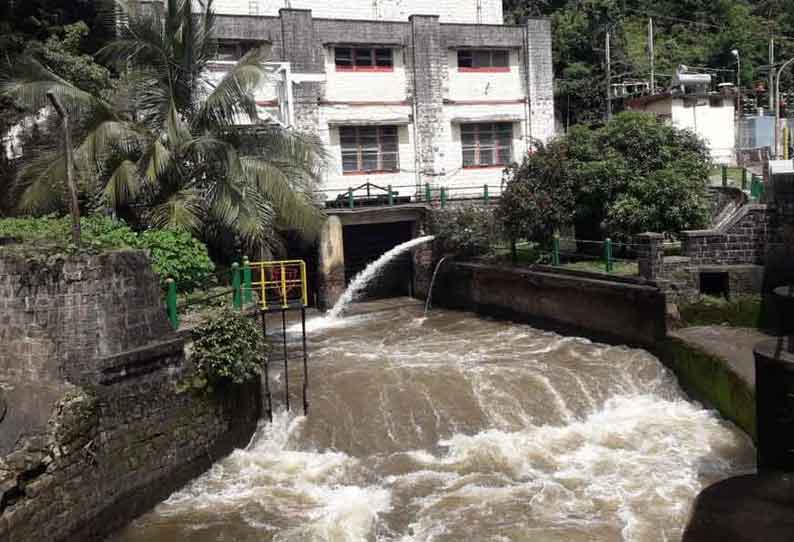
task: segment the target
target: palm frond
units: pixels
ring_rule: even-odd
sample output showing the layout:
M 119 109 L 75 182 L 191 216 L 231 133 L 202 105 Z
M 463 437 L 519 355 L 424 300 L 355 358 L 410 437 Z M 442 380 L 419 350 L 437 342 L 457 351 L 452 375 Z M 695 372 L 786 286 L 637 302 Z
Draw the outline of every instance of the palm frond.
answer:
M 323 219 L 323 213 L 313 202 L 310 193 L 295 189 L 291 179 L 285 174 L 284 170 L 265 160 L 249 157 L 241 158 L 241 163 L 245 175 L 256 189 L 268 199 L 277 213 L 281 224 L 287 227 L 297 230 L 307 237 L 312 239 L 319 232 Z
M 193 119 L 192 123 L 195 129 L 200 130 L 212 129 L 221 130 L 245 124 L 253 124 L 257 122 L 258 116 L 254 93 L 269 77 L 263 66 L 266 56 L 266 48 L 262 47 L 248 52 L 223 78 L 217 85 L 202 101 Z
M 13 66 L 6 66 L 0 74 L 0 94 L 10 97 L 27 110 L 37 113 L 50 105 L 47 94 L 51 92 L 60 99 L 68 113 L 76 118 L 94 109 L 108 109 L 107 104 L 90 93 L 82 90 L 49 70 L 37 60 L 30 55 L 17 59 Z
M 116 208 L 120 207 L 134 201 L 140 191 L 141 183 L 137 165 L 133 162 L 128 160 L 123 160 L 109 178 L 104 190 L 104 197 L 109 207 Z
M 153 226 L 160 228 L 183 228 L 197 235 L 200 234 L 207 215 L 204 199 L 199 191 L 189 188 L 172 194 L 166 201 L 153 209 L 151 215 L 151 222 Z
M 16 206 L 18 211 L 36 214 L 42 214 L 54 211 L 63 207 L 66 175 L 66 160 L 61 151 L 52 150 L 40 150 L 35 158 L 23 164 L 16 176 L 14 187 L 19 196 Z

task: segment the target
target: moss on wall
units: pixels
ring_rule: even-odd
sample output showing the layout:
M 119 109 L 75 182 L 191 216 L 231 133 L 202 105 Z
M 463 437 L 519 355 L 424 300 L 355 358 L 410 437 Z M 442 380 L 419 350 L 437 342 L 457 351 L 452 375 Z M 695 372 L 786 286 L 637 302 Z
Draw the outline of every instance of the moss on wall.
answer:
M 756 414 L 755 395 L 751 386 L 730 369 L 726 362 L 677 338 L 668 337 L 657 347 L 657 355 L 676 375 L 682 388 L 693 398 L 719 411 L 723 417 L 733 422 L 746 432 L 756 442 Z
M 742 296 L 736 296 L 730 300 L 711 296 L 703 296 L 695 302 L 682 305 L 679 310 L 683 321 L 688 326 L 720 325 L 725 324 L 735 327 L 759 328 L 761 324 L 762 304 L 762 299 L 760 295 L 746 295 Z

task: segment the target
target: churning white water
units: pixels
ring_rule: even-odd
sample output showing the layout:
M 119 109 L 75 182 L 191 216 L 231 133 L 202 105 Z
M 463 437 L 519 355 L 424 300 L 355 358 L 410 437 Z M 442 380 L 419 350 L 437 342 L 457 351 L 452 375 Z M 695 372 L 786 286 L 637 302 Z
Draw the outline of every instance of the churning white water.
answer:
M 607 346 L 508 323 L 489 321 L 464 313 L 434 310 L 424 319 L 422 305 L 404 300 L 356 305 L 339 325 L 322 328 L 311 335 L 311 408 L 308 418 L 280 412 L 271 424 L 263 424 L 247 449 L 237 451 L 121 533 L 117 539 L 124 542 L 265 542 L 658 542 L 679 540 L 695 495 L 706 484 L 753 468 L 754 454 L 750 442 L 738 429 L 683 395 L 674 378 L 654 357 L 642 350 Z
M 337 319 L 343 312 L 365 289 L 368 284 L 378 276 L 388 263 L 401 254 L 419 245 L 432 241 L 435 237 L 431 235 L 417 238 L 398 245 L 393 248 L 382 255 L 376 260 L 367 265 L 363 270 L 354 277 L 343 294 L 328 313 L 327 319 Z

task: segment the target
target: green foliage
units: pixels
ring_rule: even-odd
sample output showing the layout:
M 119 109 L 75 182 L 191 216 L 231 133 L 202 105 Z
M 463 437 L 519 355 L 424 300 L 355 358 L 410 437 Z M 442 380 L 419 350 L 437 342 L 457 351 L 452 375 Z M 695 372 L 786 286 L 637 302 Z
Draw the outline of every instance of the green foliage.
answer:
M 790 0 L 504 0 L 506 20 L 518 22 L 527 16 L 545 16 L 550 18 L 552 27 L 554 71 L 556 78 L 556 105 L 566 125 L 601 119 L 605 117 L 605 36 L 608 29 L 611 33 L 612 76 L 615 83 L 625 80 L 649 80 L 650 66 L 648 51 L 648 19 L 653 16 L 656 81 L 660 89 L 668 86 L 678 64 L 716 68 L 717 82 L 735 82 L 737 63 L 730 50 L 737 49 L 741 55 L 741 80 L 746 95 L 756 95 L 756 87 L 767 87 L 768 40 L 771 35 L 788 36 L 794 34 L 794 12 Z M 776 41 L 776 59 L 786 59 L 794 56 L 794 42 L 784 37 Z M 793 71 L 787 70 L 781 79 L 781 92 L 790 91 L 794 85 Z M 616 112 L 622 107 L 621 101 L 615 101 Z M 759 105 L 766 106 L 764 94 Z
M 36 58 L 48 69 L 53 73 L 69 81 L 79 88 L 100 96 L 111 88 L 111 75 L 108 69 L 95 61 L 93 56 L 84 52 L 82 45 L 89 33 L 89 28 L 82 20 L 72 24 L 52 30 L 50 35 L 45 42 L 33 41 L 27 45 L 25 54 Z
M 439 250 L 444 254 L 448 254 L 460 258 L 469 258 L 484 255 L 492 250 L 500 239 L 499 232 L 499 225 L 492 210 L 478 206 L 468 206 L 444 210 L 434 213 L 431 225 L 431 231 L 436 237 L 435 241 Z
M 177 283 L 179 290 L 189 290 L 198 286 L 203 278 L 214 271 L 214 265 L 210 259 L 205 245 L 194 238 L 185 230 L 147 230 L 139 235 L 138 246 L 149 251 L 150 256 L 154 270 L 161 278 L 173 278 Z
M 689 326 L 716 325 L 726 324 L 731 326 L 740 327 L 758 328 L 761 322 L 762 310 L 762 301 L 760 295 L 743 295 L 741 296 L 733 296 L 729 299 L 707 296 L 702 296 L 698 301 L 681 306 L 679 310 L 683 322 Z
M 524 158 L 522 164 L 511 166 L 506 173 L 507 184 L 501 198 L 498 216 L 509 238 L 513 239 L 528 238 L 543 243 L 548 243 L 555 231 L 572 219 L 575 207 L 574 188 L 574 178 L 568 166 L 568 141 L 564 139 L 557 139 L 545 145 L 538 143 L 536 151 Z
M 323 213 L 310 199 L 325 161 L 318 138 L 260 122 L 253 93 L 270 78 L 263 64 L 268 60 L 266 47 L 254 48 L 209 89 L 205 77 L 218 46 L 214 34 L 215 18 L 210 1 L 195 13 L 189 0 L 169 0 L 164 13 L 121 13 L 116 23 L 117 37 L 97 54 L 124 74 L 109 92 L 103 92 L 98 85 L 80 84 L 78 80 L 99 75 L 79 57 L 67 62 L 70 48 L 82 37 L 80 25 L 69 27 L 45 45 L 48 50 L 35 54 L 31 51 L 14 63 L 11 75 L 0 82 L 0 94 L 13 99 L 29 111 L 37 111 L 47 104 L 47 90 L 58 95 L 69 113 L 79 121 L 73 133 L 75 166 L 83 185 L 84 200 L 97 202 L 134 222 L 156 228 L 184 229 L 205 240 L 229 240 L 255 248 L 278 248 L 280 231 L 291 228 L 311 238 L 319 229 Z M 64 210 L 63 191 L 65 161 L 62 148 L 49 146 L 27 154 L 24 167 L 17 172 L 18 210 L 35 214 Z M 57 73 L 57 66 L 69 66 L 69 76 Z
M 148 230 L 138 234 L 122 221 L 116 221 L 104 216 L 81 217 L 82 238 L 85 249 L 92 250 L 140 249 L 148 251 L 153 268 L 163 282 L 168 278 L 173 278 L 178 284 L 181 290 L 188 290 L 196 286 L 202 278 L 214 271 L 214 265 L 210 259 L 205 245 L 184 231 L 174 230 Z M 71 217 L 33 217 L 0 219 L 0 237 L 18 238 L 29 246 L 44 243 L 52 245 L 57 250 L 69 251 L 74 249 L 71 245 Z
M 227 309 L 221 309 L 193 332 L 194 339 L 192 356 L 201 378 L 212 384 L 234 383 L 239 384 L 249 382 L 260 373 L 263 345 L 262 333 L 256 322 L 240 313 Z
M 508 233 L 515 238 L 525 237 L 547 243 L 553 230 L 573 221 L 576 226 L 576 237 L 582 239 L 600 239 L 608 236 L 618 240 L 646 231 L 675 234 L 685 229 L 695 229 L 705 226 L 709 217 L 707 185 L 711 161 L 704 143 L 691 132 L 668 126 L 648 114 L 624 112 L 618 115 L 609 123 L 599 127 L 577 126 L 567 135 L 544 146 L 539 144 L 537 151 L 508 173 L 506 189 L 500 207 L 500 216 Z

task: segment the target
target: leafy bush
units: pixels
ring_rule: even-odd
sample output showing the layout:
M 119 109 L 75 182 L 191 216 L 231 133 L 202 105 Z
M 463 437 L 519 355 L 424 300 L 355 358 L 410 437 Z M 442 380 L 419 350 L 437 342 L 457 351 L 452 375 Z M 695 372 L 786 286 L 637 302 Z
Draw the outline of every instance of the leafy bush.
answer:
M 573 222 L 579 239 L 625 239 L 644 231 L 675 234 L 686 229 L 697 229 L 705 226 L 709 217 L 707 188 L 711 159 L 705 143 L 692 132 L 669 126 L 646 113 L 626 112 L 616 116 L 608 123 L 600 127 L 576 126 L 565 136 L 537 148 L 520 166 L 513 166 L 508 173 L 507 184 L 500 207 L 500 215 L 508 234 L 516 238 L 525 236 L 542 242 L 548 239 L 555 228 Z
M 572 173 L 566 166 L 568 154 L 568 142 L 561 138 L 544 145 L 538 142 L 536 152 L 526 157 L 521 165 L 512 165 L 506 172 L 507 183 L 500 202 L 499 217 L 508 236 L 513 239 L 528 238 L 547 245 L 555 231 L 572 220 L 575 208 L 574 183 Z
M 93 250 L 141 249 L 148 250 L 154 271 L 158 274 L 163 283 L 169 277 L 174 279 L 182 289 L 190 289 L 196 286 L 203 277 L 214 271 L 214 265 L 210 259 L 205 245 L 183 230 L 148 230 L 138 234 L 122 221 L 116 221 L 104 216 L 90 216 L 81 218 L 82 240 L 85 249 Z M 51 243 L 57 249 L 66 251 L 74 249 L 71 245 L 71 217 L 41 217 L 39 218 L 16 218 L 0 219 L 0 237 L 18 238 L 29 245 L 42 242 Z
M 491 209 L 474 206 L 468 206 L 440 211 L 434 214 L 431 225 L 431 229 L 436 238 L 437 246 L 443 254 L 450 254 L 460 258 L 468 258 L 485 255 L 491 251 L 500 238 L 499 233 L 499 226 L 494 213 Z
M 261 331 L 256 322 L 240 313 L 226 308 L 220 310 L 194 331 L 193 358 L 200 376 L 211 384 L 235 383 L 240 384 L 250 381 L 259 374 L 262 355 L 263 339 Z
M 47 242 L 61 248 L 68 248 L 71 243 L 71 220 L 69 216 L 63 217 L 45 216 L 41 217 L 6 218 L 0 220 L 0 237 L 8 237 L 17 238 L 26 243 Z M 104 216 L 88 216 L 81 218 L 82 241 L 86 248 L 104 249 L 108 250 L 128 248 L 138 248 L 138 235 L 124 223 Z
M 191 236 L 188 232 L 180 230 L 163 229 L 165 230 L 148 230 L 140 234 L 138 242 L 138 247 L 148 249 L 154 270 L 163 280 L 169 277 L 174 279 L 179 286 L 180 290 L 188 290 L 198 286 L 202 278 L 214 271 L 214 265 L 210 259 L 205 245 Z

